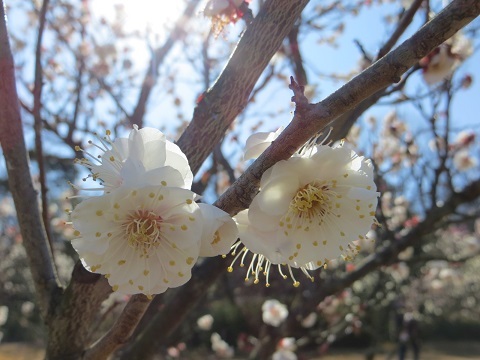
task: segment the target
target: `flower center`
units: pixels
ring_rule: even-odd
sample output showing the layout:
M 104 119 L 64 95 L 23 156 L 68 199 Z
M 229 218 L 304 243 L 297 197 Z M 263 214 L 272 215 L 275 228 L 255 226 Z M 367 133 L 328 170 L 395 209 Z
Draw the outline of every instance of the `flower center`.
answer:
M 145 256 L 148 257 L 151 247 L 158 247 L 161 239 L 161 228 L 162 218 L 154 213 L 149 211 L 141 210 L 137 210 L 134 215 L 129 215 L 123 226 L 129 246 L 137 250 L 141 251 L 141 256 Z
M 313 217 L 325 215 L 331 207 L 330 190 L 327 185 L 319 185 L 314 182 L 308 184 L 298 191 L 290 203 L 288 213 L 301 218 L 313 219 Z

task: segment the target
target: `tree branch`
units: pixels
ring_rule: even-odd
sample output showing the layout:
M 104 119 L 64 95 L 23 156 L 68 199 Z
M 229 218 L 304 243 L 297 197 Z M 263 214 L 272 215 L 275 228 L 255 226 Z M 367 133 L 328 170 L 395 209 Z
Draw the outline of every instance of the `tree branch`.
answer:
M 52 294 L 60 288 L 52 259 L 51 251 L 46 236 L 41 216 L 38 209 L 37 193 L 34 189 L 30 175 L 28 157 L 24 140 L 18 97 L 16 89 L 14 63 L 9 43 L 5 11 L 3 0 L 0 0 L 0 143 L 2 147 L 7 169 L 10 190 L 15 204 L 19 225 L 33 278 L 38 299 L 43 318 L 46 319 L 49 311 Z
M 86 360 L 100 360 L 105 359 L 117 349 L 127 342 L 151 302 L 152 301 L 142 294 L 137 294 L 132 296 L 122 313 L 110 330 L 106 335 L 95 344 L 92 348 L 87 351 L 83 357 Z
M 382 47 L 379 51 L 377 55 L 377 59 L 379 59 L 388 53 L 393 47 L 410 24 L 413 18 L 417 11 L 420 7 L 424 0 L 415 0 L 407 11 L 403 15 L 400 20 L 394 32 L 387 41 Z
M 73 269 L 71 281 L 65 292 L 53 298 L 52 303 L 53 312 L 49 324 L 49 339 L 46 354 L 46 359 L 74 359 L 84 352 L 90 340 L 92 324 L 96 317 L 102 303 L 112 291 L 110 286 L 106 278 L 99 274 L 92 274 L 85 269 L 79 260 Z
M 250 93 L 272 57 L 278 49 L 300 15 L 309 0 L 267 0 L 262 7 L 256 17 L 248 26 L 237 46 L 227 65 L 215 83 L 206 93 L 195 109 L 192 121 L 180 138 L 177 143 L 189 160 L 193 173 L 197 172 L 201 165 L 224 135 L 226 130 L 248 103 Z M 205 139 L 210 139 L 206 143 Z
M 48 208 L 48 197 L 47 199 L 48 188 L 46 182 L 46 174 L 44 160 L 42 140 L 42 121 L 41 112 L 42 104 L 41 97 L 43 85 L 43 72 L 41 60 L 42 54 L 42 41 L 46 19 L 46 14 L 49 2 L 48 0 L 44 0 L 40 11 L 35 58 L 35 64 L 34 87 L 33 91 L 34 103 L 33 110 L 34 122 L 35 142 L 36 156 L 39 169 L 39 179 L 41 187 L 41 196 L 42 214 L 43 222 L 48 242 L 52 251 L 52 256 L 54 256 L 50 227 L 50 222 Z

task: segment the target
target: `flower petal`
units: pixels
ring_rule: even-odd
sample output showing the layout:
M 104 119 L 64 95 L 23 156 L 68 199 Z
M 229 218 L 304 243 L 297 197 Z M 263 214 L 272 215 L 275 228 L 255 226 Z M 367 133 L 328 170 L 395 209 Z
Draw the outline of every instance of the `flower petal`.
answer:
M 238 230 L 234 221 L 229 214 L 214 206 L 206 204 L 200 203 L 199 206 L 203 219 L 204 223 L 200 251 L 200 256 L 214 256 L 227 254 L 230 250 L 232 245 L 238 238 Z

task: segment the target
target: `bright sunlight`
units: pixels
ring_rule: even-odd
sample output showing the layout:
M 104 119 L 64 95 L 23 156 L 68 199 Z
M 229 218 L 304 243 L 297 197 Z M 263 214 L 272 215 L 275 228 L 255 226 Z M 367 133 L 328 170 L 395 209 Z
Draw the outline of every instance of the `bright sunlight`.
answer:
M 149 0 L 103 0 L 101 1 L 96 1 L 91 4 L 93 12 L 96 17 L 103 17 L 110 21 L 121 21 L 125 27 L 125 31 L 138 31 L 141 33 L 146 33 L 159 39 L 163 39 L 165 35 L 179 16 L 180 16 L 184 7 L 184 1 L 159 0 L 155 1 Z

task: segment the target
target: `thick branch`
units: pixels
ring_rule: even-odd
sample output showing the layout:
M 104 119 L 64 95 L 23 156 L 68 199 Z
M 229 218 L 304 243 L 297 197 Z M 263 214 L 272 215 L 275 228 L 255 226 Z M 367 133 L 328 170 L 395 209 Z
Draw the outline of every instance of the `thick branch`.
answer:
M 295 21 L 309 0 L 267 0 L 264 4 L 256 17 L 248 27 L 243 35 L 227 65 L 213 86 L 206 93 L 196 108 L 191 122 L 178 141 L 178 144 L 189 160 L 193 173 L 196 173 L 204 161 L 224 135 L 226 130 L 248 103 L 249 96 L 255 84 L 282 42 L 291 30 Z M 209 139 L 208 143 L 205 139 Z
M 28 157 L 24 140 L 18 97 L 16 89 L 14 63 L 9 43 L 6 21 L 6 15 L 3 0 L 0 0 L 0 143 L 2 147 L 7 169 L 10 191 L 14 200 L 19 225 L 27 255 L 43 317 L 46 318 L 52 293 L 58 289 L 59 285 L 53 264 L 51 252 L 46 236 L 38 206 L 37 194 L 33 186 L 29 169 Z
M 84 355 L 83 359 L 88 360 L 101 360 L 106 358 L 121 346 L 127 342 L 146 310 L 151 301 L 144 294 L 138 294 L 132 296 L 122 313 L 108 333 L 90 349 Z
M 112 291 L 110 286 L 104 276 L 97 274 L 93 274 L 87 271 L 80 262 L 77 262 L 73 270 L 71 282 L 63 294 L 54 298 L 52 302 L 53 313 L 50 322 L 46 358 L 50 360 L 78 359 L 90 342 L 92 324 L 98 314 L 101 304 L 108 296 Z

